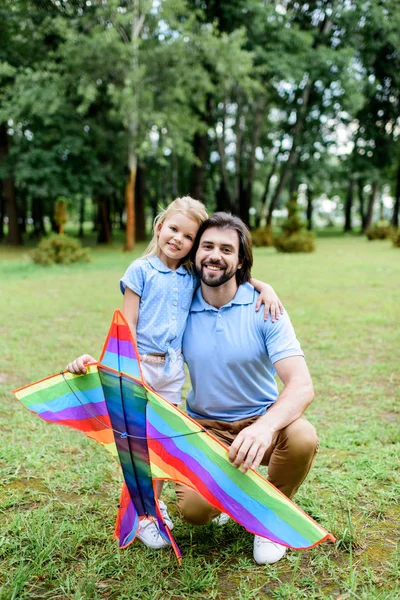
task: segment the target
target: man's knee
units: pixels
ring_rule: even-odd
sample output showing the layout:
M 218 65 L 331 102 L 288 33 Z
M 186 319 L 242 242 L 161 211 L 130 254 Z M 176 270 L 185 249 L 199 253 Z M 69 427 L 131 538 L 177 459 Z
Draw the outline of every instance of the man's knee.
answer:
M 205 500 L 200 495 L 195 492 L 188 490 L 185 495 L 180 497 L 178 501 L 178 507 L 183 520 L 193 525 L 200 526 L 211 522 L 212 520 L 218 512 Z
M 314 456 L 318 449 L 319 442 L 316 430 L 314 426 L 310 422 L 303 418 L 300 418 L 289 425 L 286 429 L 286 443 L 289 450 L 298 456 Z

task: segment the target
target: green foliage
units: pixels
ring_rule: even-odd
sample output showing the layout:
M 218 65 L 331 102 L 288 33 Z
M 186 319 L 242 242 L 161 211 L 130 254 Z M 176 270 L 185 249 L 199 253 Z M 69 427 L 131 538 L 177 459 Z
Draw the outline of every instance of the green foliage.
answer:
M 384 240 L 388 239 L 392 236 L 393 230 L 391 225 L 388 221 L 380 220 L 375 223 L 367 230 L 366 235 L 369 241 L 379 240 Z
M 316 248 L 315 236 L 312 232 L 302 231 L 291 235 L 290 236 L 282 235 L 276 237 L 274 243 L 275 247 L 278 252 L 289 253 L 301 253 L 299 252 L 307 253 L 314 252 Z
M 271 226 L 265 226 L 267 227 L 262 227 L 255 229 L 251 232 L 253 245 L 256 247 L 269 247 L 274 245 L 274 238 Z
M 88 248 L 82 248 L 80 241 L 65 235 L 52 235 L 47 238 L 42 239 L 37 248 L 30 251 L 30 256 L 35 263 L 44 265 L 61 264 L 70 264 L 78 262 L 90 262 L 91 259 Z
M 311 232 L 305 230 L 305 225 L 300 216 L 300 210 L 297 202 L 292 201 L 288 203 L 288 217 L 282 225 L 282 234 L 276 237 L 274 241 L 274 245 L 278 252 L 293 253 L 297 253 L 302 252 L 307 253 L 314 252 L 316 247 L 315 240 L 315 235 Z
M 396 247 L 400 248 L 400 229 L 398 229 L 393 232 L 392 237 L 393 245 Z

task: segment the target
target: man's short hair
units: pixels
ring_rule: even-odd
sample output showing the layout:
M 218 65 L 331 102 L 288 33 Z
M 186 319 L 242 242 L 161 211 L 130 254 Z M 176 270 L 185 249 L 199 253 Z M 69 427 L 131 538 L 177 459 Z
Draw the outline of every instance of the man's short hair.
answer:
M 210 228 L 225 229 L 233 229 L 237 231 L 239 240 L 239 262 L 243 265 L 236 271 L 236 281 L 238 285 L 249 282 L 251 275 L 251 270 L 253 263 L 252 242 L 250 232 L 244 222 L 238 217 L 226 212 L 217 212 L 203 222 L 199 229 L 193 246 L 191 252 L 192 261 L 195 262 L 195 256 L 199 247 L 200 240 L 204 232 Z

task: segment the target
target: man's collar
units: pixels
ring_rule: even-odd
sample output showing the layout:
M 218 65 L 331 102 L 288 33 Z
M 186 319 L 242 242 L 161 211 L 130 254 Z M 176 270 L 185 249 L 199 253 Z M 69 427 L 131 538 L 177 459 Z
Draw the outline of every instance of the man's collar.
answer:
M 172 271 L 174 271 L 168 267 L 162 262 L 158 256 L 155 255 L 153 256 L 146 257 L 146 258 L 153 268 L 162 273 L 168 273 Z M 181 275 L 186 275 L 188 272 L 186 268 L 182 265 L 181 265 L 175 272 Z
M 225 308 L 229 307 L 234 304 L 238 305 L 242 305 L 251 304 L 254 299 L 254 295 L 255 291 L 253 287 L 250 283 L 244 283 L 238 287 L 238 289 L 233 299 L 221 308 Z M 220 310 L 206 302 L 203 297 L 200 286 L 197 290 L 194 296 L 190 310 L 190 312 L 199 312 L 208 310 L 211 311 L 216 311 Z

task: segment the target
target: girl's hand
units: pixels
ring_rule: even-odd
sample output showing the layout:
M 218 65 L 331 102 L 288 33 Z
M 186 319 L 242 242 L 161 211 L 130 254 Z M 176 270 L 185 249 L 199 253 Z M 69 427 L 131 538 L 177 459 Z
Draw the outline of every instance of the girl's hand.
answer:
M 268 284 L 263 283 L 260 287 L 262 289 L 259 290 L 260 294 L 256 304 L 256 312 L 260 309 L 261 305 L 264 304 L 264 320 L 268 320 L 268 313 L 270 313 L 272 322 L 279 319 L 281 315 L 284 311 L 284 308 L 279 298 L 272 287 Z
M 98 362 L 92 356 L 87 354 L 83 354 L 72 362 L 67 365 L 66 370 L 74 374 L 86 374 L 87 370 L 86 365 L 89 363 L 93 363 Z

